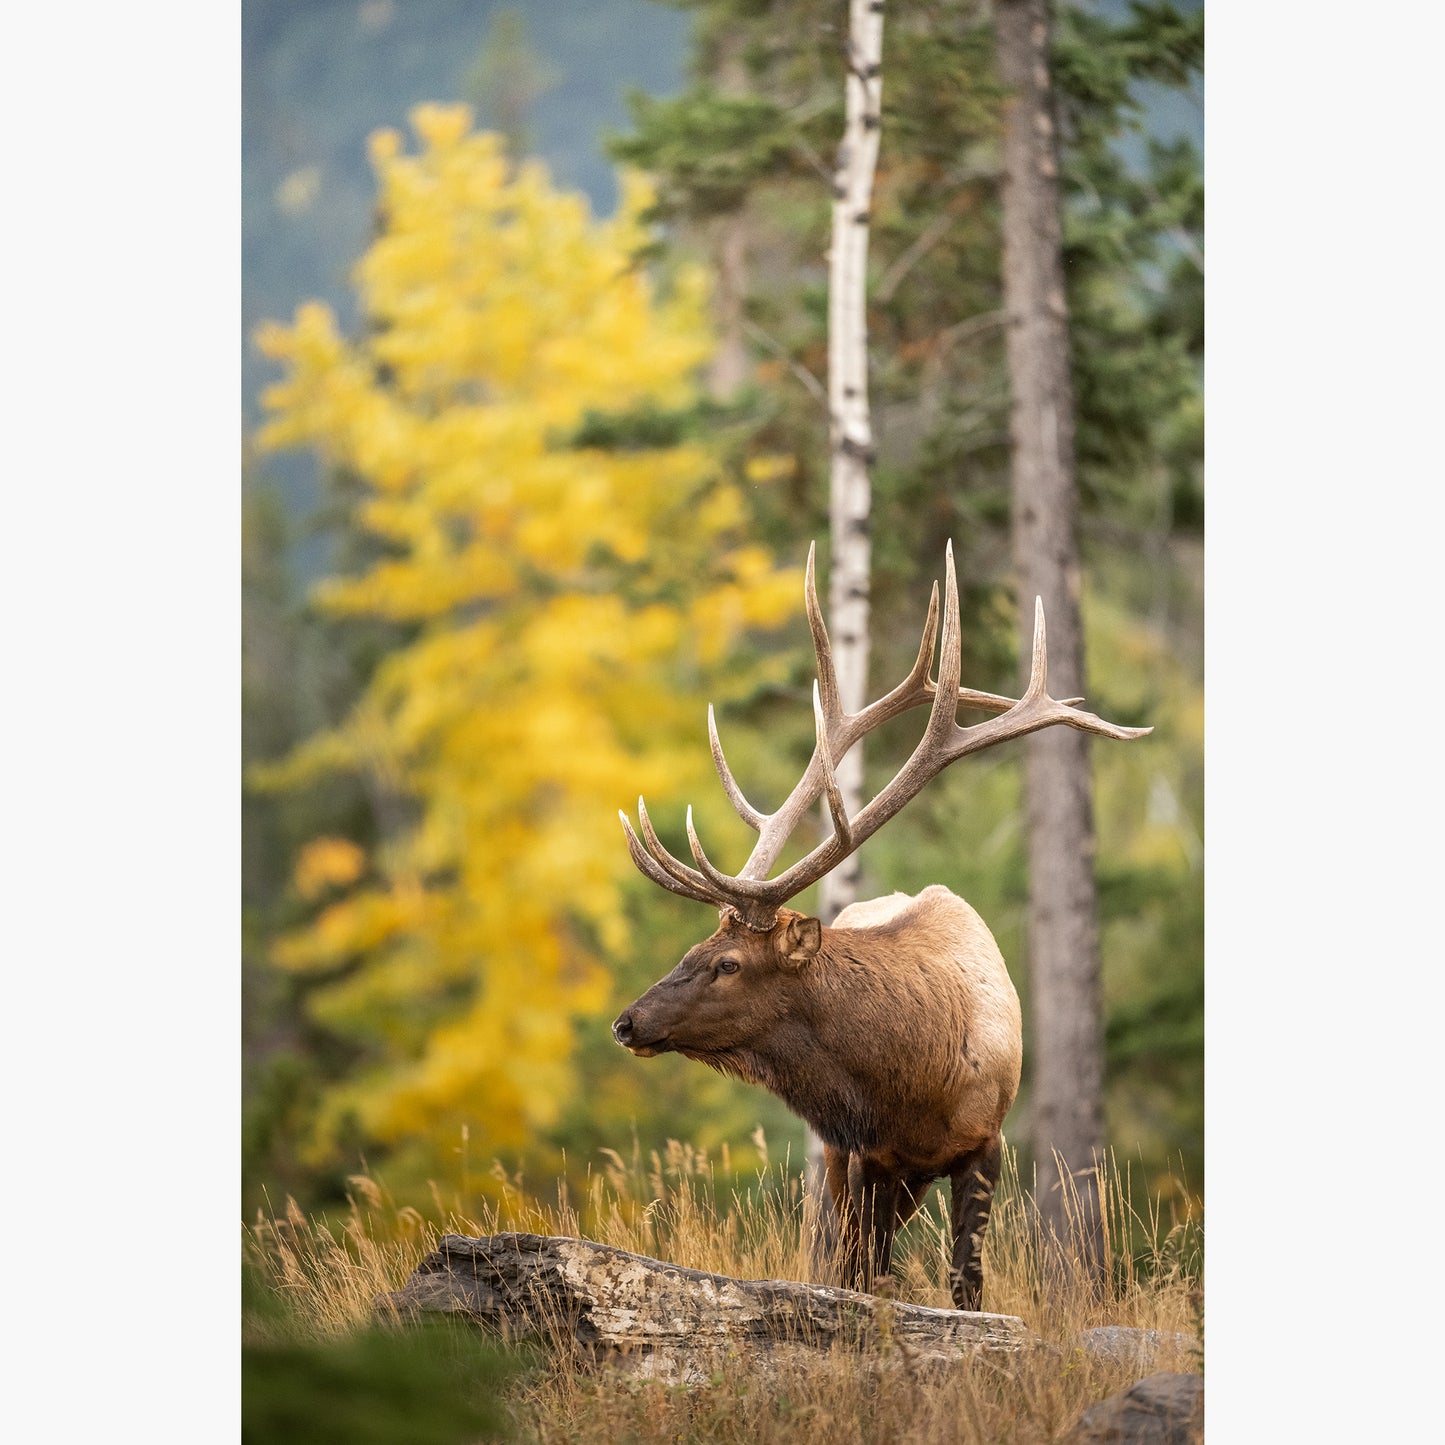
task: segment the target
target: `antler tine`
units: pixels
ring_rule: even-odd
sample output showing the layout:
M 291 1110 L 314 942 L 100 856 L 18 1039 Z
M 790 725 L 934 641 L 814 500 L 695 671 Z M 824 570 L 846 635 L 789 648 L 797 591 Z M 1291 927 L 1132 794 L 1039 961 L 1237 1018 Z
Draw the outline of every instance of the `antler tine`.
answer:
M 1035 618 L 1029 685 L 1019 705 L 1043 703 L 1048 705 L 1049 721 L 1062 722 L 1079 730 L 1120 740 L 1127 740 L 1147 735 L 1153 728 L 1132 728 L 1110 723 L 1091 713 L 1079 711 L 1077 706 L 1085 700 L 1081 697 L 1060 700 L 1050 699 L 1047 690 L 1047 654 L 1045 612 L 1042 598 L 1036 595 Z
M 818 684 L 826 717 L 830 724 L 842 718 L 843 712 L 830 643 L 816 592 L 815 563 L 816 543 L 810 543 L 805 575 L 805 605 L 816 656 Z
M 926 735 L 937 740 L 956 727 L 961 665 L 961 628 L 959 600 L 951 540 L 946 545 L 946 565 L 942 644 L 940 651 L 937 683 Z
M 1032 650 L 1030 680 L 1021 702 L 1032 702 L 1047 699 L 1047 659 L 1045 615 L 1042 597 L 1036 595 Z
M 958 690 L 958 706 L 997 713 L 1005 712 L 1016 705 L 1016 699 L 961 686 Z M 1083 699 L 1074 699 L 1075 703 Z
M 713 760 L 724 790 L 740 817 L 755 831 L 760 832 L 766 816 L 755 809 L 749 804 L 732 774 L 725 759 L 716 727 L 714 708 L 710 703 L 708 709 L 708 723 L 709 739 Z
M 650 820 L 643 799 L 639 796 L 638 803 L 639 821 L 650 856 L 669 874 L 679 882 L 703 893 L 712 901 L 712 894 L 704 877 L 684 864 L 672 855 L 661 842 Z
M 939 586 L 935 579 L 932 587 L 929 607 L 918 655 L 907 680 L 910 685 L 921 684 L 924 692 L 933 692 L 934 688 L 929 677 L 937 634 L 939 611 Z
M 823 773 L 823 783 L 836 839 L 845 849 L 851 845 L 851 827 L 847 817 L 843 798 L 837 781 L 827 737 L 827 723 L 822 706 L 818 684 L 815 682 L 813 695 L 816 732 L 816 746 Z
M 684 884 L 667 873 L 647 852 L 637 837 L 625 812 L 620 809 L 618 814 L 624 829 L 629 853 L 640 872 L 660 886 L 679 895 L 693 900 L 716 905 L 717 901 L 711 894 Z
M 686 829 L 692 855 L 702 873 L 721 893 L 732 896 L 727 900 L 736 906 L 738 898 L 757 900 L 776 901 L 777 890 L 775 884 L 727 875 L 718 870 L 707 858 L 694 827 L 691 804 L 686 813 Z
M 1110 723 L 1094 714 L 1080 710 L 1075 705 L 1081 698 L 1067 702 L 1052 700 L 1052 707 L 1047 721 L 1063 723 L 1078 730 L 1117 740 L 1132 740 L 1152 733 L 1153 727 L 1132 727 Z
M 939 592 L 937 581 L 932 588 L 928 613 L 917 658 L 910 672 L 897 687 L 856 714 L 860 735 L 865 734 L 878 724 L 934 697 L 937 689 L 930 677 L 938 629 Z M 1015 705 L 1016 699 L 961 686 L 958 690 L 958 705 L 1002 714 Z
M 1081 696 L 1056 701 L 1047 692 L 1047 653 L 1045 613 L 1042 598 L 1036 596 L 1030 675 L 1026 692 L 1007 714 L 971 728 L 956 727 L 946 758 L 948 762 L 1003 741 L 1023 736 L 1054 724 L 1063 724 L 1078 730 L 1118 740 L 1129 740 L 1147 735 L 1153 728 L 1133 728 L 1110 723 L 1094 714 L 1078 710 Z
M 638 815 L 646 848 L 638 839 L 625 814 L 621 814 L 632 858 L 644 875 L 673 892 L 732 911 L 752 929 L 774 927 L 778 909 L 855 850 L 914 797 L 933 776 L 962 756 L 1058 723 L 1121 741 L 1144 737 L 1153 729 L 1118 726 L 1077 708 L 1082 698 L 1056 700 L 1048 697 L 1046 633 L 1042 601 L 1037 599 L 1029 687 L 1018 701 L 961 687 L 961 605 L 951 542 L 947 547 L 937 684 L 929 684 L 928 673 L 939 624 L 939 592 L 935 583 L 918 657 L 907 678 L 889 693 L 852 715 L 842 712 L 830 647 L 816 593 L 815 548 L 810 548 L 805 584 L 805 599 L 819 667 L 813 693 L 816 739 L 814 754 L 793 792 L 773 814 L 764 815 L 749 805 L 727 766 L 717 734 L 715 711 L 709 707 L 709 738 L 717 771 L 731 803 L 760 836 L 740 875 L 725 875 L 707 859 L 688 809 L 685 827 L 697 872 L 669 854 L 656 835 L 641 798 Z M 858 739 L 888 719 L 931 700 L 927 727 L 905 766 L 853 819 L 847 817 L 835 773 L 835 757 L 841 757 Z M 820 793 L 827 796 L 834 833 L 777 878 L 766 878 L 793 829 Z M 960 704 L 1002 714 L 965 729 L 956 722 Z

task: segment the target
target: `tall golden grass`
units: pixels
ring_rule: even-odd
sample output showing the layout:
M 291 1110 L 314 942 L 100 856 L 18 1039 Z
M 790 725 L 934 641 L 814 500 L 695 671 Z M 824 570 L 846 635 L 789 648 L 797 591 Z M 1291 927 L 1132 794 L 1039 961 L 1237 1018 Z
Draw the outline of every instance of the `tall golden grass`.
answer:
M 1140 1211 L 1132 1207 L 1129 1174 L 1111 1164 L 1099 1179 L 1104 1231 L 1102 1272 L 1088 1266 L 1080 1252 L 1044 1241 L 1013 1153 L 1009 1150 L 985 1244 L 985 1309 L 1021 1316 L 1045 1344 L 1004 1363 L 974 1361 L 945 1376 L 870 1367 L 855 1354 L 839 1351 L 763 1367 L 743 1353 L 729 1359 L 707 1385 L 682 1387 L 634 1380 L 611 1370 L 579 1371 L 565 1348 L 517 1376 L 507 1403 L 518 1439 L 552 1442 L 784 1442 L 824 1429 L 834 1442 L 1042 1442 L 1057 1439 L 1088 1405 L 1131 1384 L 1141 1373 L 1136 1361 L 1085 1351 L 1078 1343 L 1084 1330 L 1111 1325 L 1160 1331 L 1166 1338 L 1148 1369 L 1202 1369 L 1202 1227 L 1182 1189 Z M 446 1203 L 434 1187 L 429 1212 L 398 1203 L 370 1173 L 352 1177 L 347 1211 L 336 1217 L 308 1217 L 293 1201 L 258 1217 L 244 1234 L 244 1256 L 260 1280 L 288 1306 L 247 1322 L 251 1338 L 335 1339 L 373 1324 L 374 1297 L 399 1286 L 443 1233 L 482 1235 L 510 1231 L 579 1236 L 685 1266 L 742 1278 L 809 1278 L 808 1207 L 802 1172 L 766 1159 L 766 1141 L 757 1135 L 763 1167 L 737 1180 L 725 1149 L 717 1160 L 675 1140 L 647 1157 L 606 1152 L 577 1200 L 561 1184 L 555 1202 L 542 1202 L 498 1165 L 487 1179 L 491 1194 L 482 1204 Z M 935 1190 L 895 1249 L 894 1295 L 904 1301 L 949 1308 L 947 1196 Z

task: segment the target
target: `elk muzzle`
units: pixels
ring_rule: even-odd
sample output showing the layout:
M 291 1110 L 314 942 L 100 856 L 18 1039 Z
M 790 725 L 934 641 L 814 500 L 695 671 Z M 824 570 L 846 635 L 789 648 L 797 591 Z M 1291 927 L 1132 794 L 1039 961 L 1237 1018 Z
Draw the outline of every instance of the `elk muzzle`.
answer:
M 616 1041 L 639 1057 L 651 1057 L 672 1047 L 665 1035 L 659 1032 L 647 1018 L 640 1006 L 645 1002 L 646 995 L 621 1013 L 612 1026 L 612 1032 Z

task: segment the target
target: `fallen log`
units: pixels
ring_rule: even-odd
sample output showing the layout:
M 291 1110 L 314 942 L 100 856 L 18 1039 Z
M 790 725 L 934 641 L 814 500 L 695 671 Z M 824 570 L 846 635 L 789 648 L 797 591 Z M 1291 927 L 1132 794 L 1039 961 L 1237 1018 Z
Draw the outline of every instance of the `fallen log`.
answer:
M 435 1312 L 467 1316 L 511 1339 L 538 1338 L 570 1347 L 591 1361 L 617 1364 L 638 1376 L 695 1384 L 710 1378 L 726 1355 L 743 1353 L 775 1364 L 835 1348 L 879 1351 L 913 1367 L 955 1367 L 970 1356 L 1013 1356 L 1035 1340 L 1023 1321 L 1013 1316 L 929 1308 L 842 1289 L 783 1280 L 744 1280 L 688 1269 L 582 1239 L 509 1233 L 479 1238 L 448 1235 L 423 1259 L 401 1290 L 377 1297 L 377 1312 L 395 1319 Z

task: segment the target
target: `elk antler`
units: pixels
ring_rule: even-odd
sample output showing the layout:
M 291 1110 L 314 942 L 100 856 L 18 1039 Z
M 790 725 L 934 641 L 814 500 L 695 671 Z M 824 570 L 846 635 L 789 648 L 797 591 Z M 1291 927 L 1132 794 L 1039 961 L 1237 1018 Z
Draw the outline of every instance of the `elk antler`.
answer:
M 946 548 L 946 586 L 938 684 L 928 679 L 940 609 L 935 582 L 918 656 L 907 677 L 893 690 L 853 715 L 842 710 L 830 647 L 816 593 L 813 546 L 808 553 L 804 599 L 818 663 L 813 701 L 817 742 L 808 766 L 786 801 L 772 814 L 763 814 L 748 803 L 725 761 L 711 706 L 708 721 L 712 755 L 724 789 L 740 816 L 760 835 L 739 876 L 725 875 L 710 863 L 695 832 L 689 806 L 686 829 L 695 869 L 672 856 L 657 838 L 640 797 L 638 813 L 646 848 L 635 834 L 625 813 L 620 813 L 632 858 L 642 872 L 665 889 L 733 912 L 752 929 L 771 929 L 780 908 L 851 854 L 949 764 L 970 753 L 1057 723 L 1122 741 L 1144 736 L 1153 729 L 1118 726 L 1077 708 L 1082 698 L 1055 700 L 1048 696 L 1043 600 L 1037 599 L 1030 680 L 1023 697 L 1017 700 L 960 686 L 961 626 L 951 541 Z M 891 782 L 849 820 L 834 774 L 836 764 L 858 740 L 888 720 L 926 702 L 932 703 L 927 728 L 911 756 Z M 805 857 L 774 879 L 765 878 L 801 818 L 821 794 L 827 798 L 834 833 Z M 1001 714 L 967 728 L 956 723 L 959 705 Z

